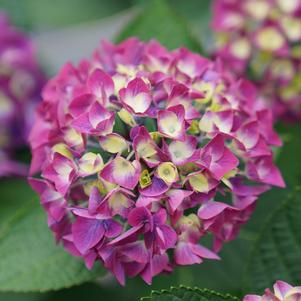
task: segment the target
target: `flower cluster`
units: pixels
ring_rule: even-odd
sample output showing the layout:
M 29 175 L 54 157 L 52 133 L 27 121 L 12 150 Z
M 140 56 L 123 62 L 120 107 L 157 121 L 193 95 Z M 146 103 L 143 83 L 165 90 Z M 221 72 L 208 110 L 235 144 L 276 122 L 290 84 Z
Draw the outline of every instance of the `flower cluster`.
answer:
M 36 103 L 39 98 L 39 93 L 43 81 L 43 77 L 34 56 L 33 46 L 30 40 L 26 36 L 11 25 L 5 15 L 0 13 L 0 176 L 4 176 L 12 174 L 24 174 L 27 170 L 22 164 L 13 161 L 12 158 L 16 149 L 24 146 L 26 142 L 32 122 L 34 114 L 34 108 Z
M 249 295 L 245 296 L 243 301 L 287 301 L 292 300 L 297 301 L 301 301 L 301 286 L 294 287 L 283 281 L 277 281 L 274 285 L 274 291 L 273 293 L 270 289 L 266 289 L 265 293 L 263 296 L 253 295 Z
M 223 70 L 220 62 L 214 62 L 182 48 L 169 52 L 155 40 L 145 43 L 135 38 L 131 38 L 118 45 L 103 41 L 90 60 L 84 60 L 76 67 L 67 63 L 57 76 L 50 80 L 43 92 L 43 100 L 37 112 L 37 119 L 30 136 L 33 157 L 30 174 L 41 173 L 41 179 L 30 178 L 31 185 L 40 195 L 42 204 L 48 214 L 48 223 L 57 240 L 62 241 L 66 249 L 74 255 L 84 257 L 87 267 L 91 268 L 95 261 L 99 261 L 116 276 L 120 283 L 124 284 L 126 275 L 131 277 L 139 275 L 148 283 L 159 273 L 172 270 L 174 265 L 188 265 L 201 263 L 204 258 L 218 259 L 217 253 L 224 242 L 234 239 L 240 228 L 249 218 L 254 208 L 257 197 L 272 185 L 284 187 L 281 174 L 273 163 L 271 146 L 279 146 L 281 142 L 272 127 L 272 117 L 269 111 L 260 107 L 253 85 L 245 80 L 237 80 Z M 209 235 L 213 238 L 213 251 L 199 244 L 200 240 Z
M 267 104 L 271 107 L 276 118 L 280 118 L 288 120 L 300 120 L 301 114 L 301 0 L 215 0 L 213 4 L 213 14 L 212 27 L 217 36 L 216 54 L 227 62 L 229 68 L 233 68 L 239 75 L 243 75 L 247 73 L 256 81 L 263 97 Z

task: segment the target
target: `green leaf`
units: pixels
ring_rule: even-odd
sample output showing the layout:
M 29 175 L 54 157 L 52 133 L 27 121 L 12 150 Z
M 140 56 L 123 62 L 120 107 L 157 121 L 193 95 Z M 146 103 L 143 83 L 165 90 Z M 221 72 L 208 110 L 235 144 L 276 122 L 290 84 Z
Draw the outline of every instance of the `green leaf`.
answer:
M 228 294 L 224 295 L 207 289 L 191 288 L 182 286 L 178 288 L 173 287 L 169 290 L 153 291 L 150 297 L 141 298 L 141 301 L 145 301 L 149 300 L 156 301 L 237 301 L 239 300 L 235 297 Z
M 0 291 L 27 292 L 41 292 L 61 289 L 89 281 L 103 275 L 104 271 L 97 269 L 88 272 L 81 259 L 69 255 L 62 247 L 55 244 L 53 236 L 47 226 L 47 219 L 37 199 L 28 187 L 26 183 L 20 180 L 6 180 L 0 182 L 0 189 L 2 193 L 2 200 L 0 210 L 0 278 Z M 26 201 L 29 199 L 33 201 Z
M 270 287 L 277 280 L 281 280 L 286 281 L 292 284 L 300 284 L 301 280 L 301 218 L 301 188 L 296 188 L 286 199 L 271 215 L 267 220 L 264 226 L 258 236 L 253 246 L 253 250 L 250 255 L 246 276 L 246 288 L 258 292 L 262 292 L 266 287 Z
M 199 42 L 193 35 L 185 19 L 178 15 L 168 3 L 166 0 L 149 0 L 141 13 L 128 24 L 120 34 L 117 39 L 118 42 L 130 37 L 135 36 L 146 42 L 151 39 L 156 39 L 168 48 L 171 49 L 177 48 L 184 46 L 193 51 L 202 52 L 202 49 Z

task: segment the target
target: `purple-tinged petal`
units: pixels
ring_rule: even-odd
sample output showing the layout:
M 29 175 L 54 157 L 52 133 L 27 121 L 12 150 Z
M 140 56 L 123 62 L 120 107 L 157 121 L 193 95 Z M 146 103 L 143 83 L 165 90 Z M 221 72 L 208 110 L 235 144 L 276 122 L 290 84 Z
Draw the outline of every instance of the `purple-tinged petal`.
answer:
M 108 219 L 103 221 L 103 227 L 105 231 L 104 235 L 109 238 L 113 238 L 119 235 L 120 235 L 123 230 L 123 229 L 122 225 L 118 222 L 112 219 Z
M 89 214 L 95 214 L 102 200 L 102 198 L 100 194 L 99 190 L 95 185 L 93 188 L 92 186 L 91 192 L 89 198 L 88 206 L 88 210 Z
M 72 234 L 73 232 L 74 243 L 78 250 L 83 254 L 84 254 L 90 249 L 97 245 L 103 237 L 105 233 L 105 230 L 103 226 L 103 222 L 101 220 L 93 219 L 88 219 L 79 217 L 78 216 L 76 220 L 72 226 Z
M 160 239 L 161 248 L 164 250 L 174 247 L 177 241 L 177 234 L 174 229 L 167 225 L 161 225 L 160 227 L 156 227 L 156 232 Z
M 141 189 L 141 187 L 139 187 L 139 191 L 143 196 L 150 197 L 156 197 L 161 195 L 168 191 L 169 187 L 164 181 L 156 177 L 153 177 L 152 179 L 152 183 L 151 185 L 146 187 L 146 188 Z
M 145 225 L 147 222 L 150 227 L 152 230 L 153 225 L 153 221 L 152 216 L 149 210 L 143 207 L 138 207 L 140 208 L 134 208 L 130 213 L 128 217 L 128 221 L 129 225 L 133 226 L 137 226 L 141 224 Z
M 131 260 L 141 263 L 147 263 L 148 261 L 148 252 L 143 241 L 139 241 L 131 243 L 130 243 L 123 246 L 120 252 L 122 254 L 126 256 Z
M 108 244 L 110 246 L 115 245 L 119 245 L 129 243 L 136 241 L 139 234 L 140 233 L 141 233 L 143 226 L 143 224 L 139 224 L 141 225 L 135 226 L 133 227 L 128 230 L 113 240 Z

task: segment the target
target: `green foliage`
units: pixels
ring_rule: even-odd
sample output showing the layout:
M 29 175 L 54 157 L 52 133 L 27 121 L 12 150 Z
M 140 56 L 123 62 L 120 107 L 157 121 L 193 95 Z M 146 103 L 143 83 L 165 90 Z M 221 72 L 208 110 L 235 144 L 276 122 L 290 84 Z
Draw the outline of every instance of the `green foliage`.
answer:
M 271 215 L 267 220 L 264 227 L 259 234 L 251 252 L 247 270 L 247 290 L 251 291 L 262 292 L 266 287 L 270 287 L 276 280 L 280 279 L 288 282 L 292 284 L 300 284 L 301 280 L 301 218 L 301 188 L 296 188 L 276 210 Z
M 168 2 L 164 0 L 149 0 L 140 14 L 132 21 L 125 28 L 120 34 L 117 39 L 118 42 L 130 37 L 134 36 L 138 37 L 144 41 L 147 41 L 151 39 L 156 39 L 168 48 L 173 49 L 183 46 L 188 47 L 191 51 L 201 52 L 202 48 L 196 38 L 192 34 L 188 25 L 185 20 L 175 12 L 173 11 L 173 7 L 169 6 Z
M 156 301 L 238 301 L 238 299 L 228 294 L 224 295 L 211 290 L 195 288 L 190 288 L 182 286 L 178 288 L 173 287 L 169 290 L 153 291 L 150 297 L 141 298 L 141 301 L 145 301 L 149 300 Z
M 30 190 L 26 183 L 20 180 L 2 180 L 0 187 L 2 194 L 2 201 L 6 204 L 1 205 L 0 240 L 0 291 L 13 291 L 18 292 L 41 291 L 55 290 L 83 283 L 102 275 L 104 271 L 96 269 L 91 272 L 86 269 L 81 259 L 74 258 L 70 255 L 60 246 L 56 245 L 50 231 L 47 226 L 46 216 L 37 199 Z M 5 203 L 6 200 L 10 200 L 11 202 Z M 28 202 L 28 198 L 32 200 Z

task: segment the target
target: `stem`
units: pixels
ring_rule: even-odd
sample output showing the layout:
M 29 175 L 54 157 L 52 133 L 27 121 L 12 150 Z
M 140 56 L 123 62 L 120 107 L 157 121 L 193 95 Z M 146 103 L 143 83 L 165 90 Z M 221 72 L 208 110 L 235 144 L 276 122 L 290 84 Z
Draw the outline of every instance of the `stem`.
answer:
M 134 150 L 130 152 L 126 158 L 126 160 L 129 160 L 134 154 L 135 153 Z

